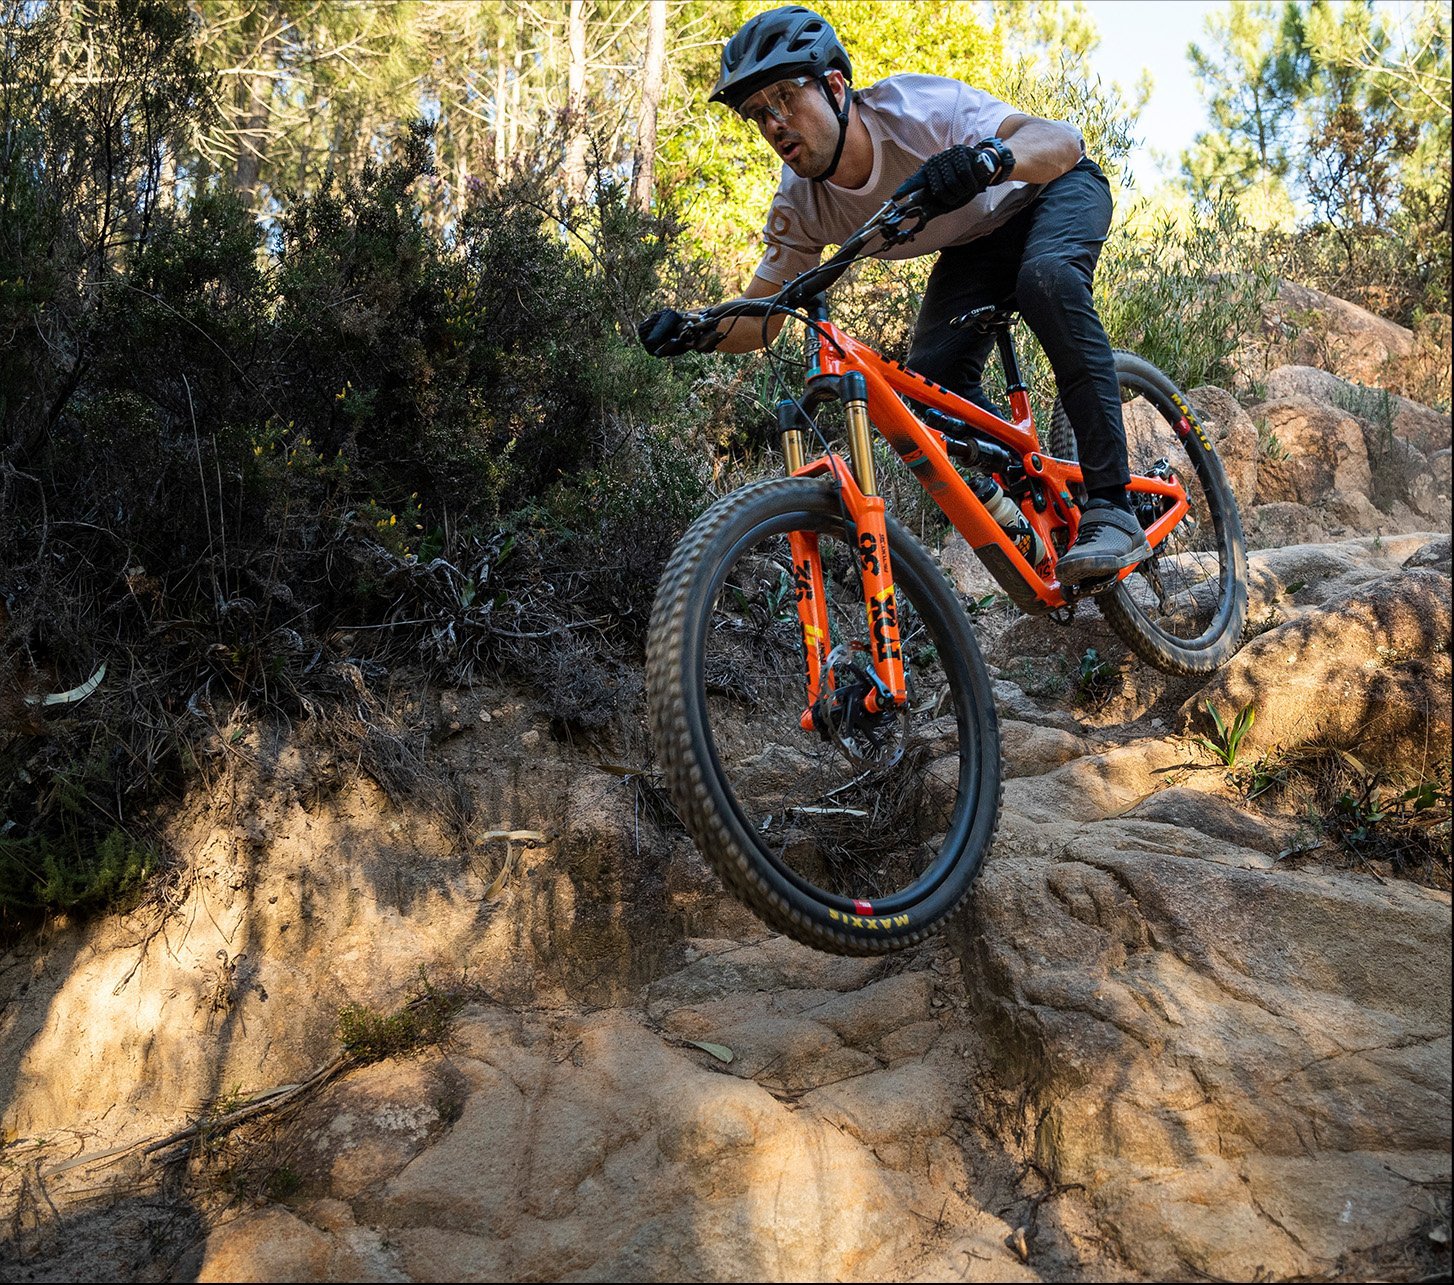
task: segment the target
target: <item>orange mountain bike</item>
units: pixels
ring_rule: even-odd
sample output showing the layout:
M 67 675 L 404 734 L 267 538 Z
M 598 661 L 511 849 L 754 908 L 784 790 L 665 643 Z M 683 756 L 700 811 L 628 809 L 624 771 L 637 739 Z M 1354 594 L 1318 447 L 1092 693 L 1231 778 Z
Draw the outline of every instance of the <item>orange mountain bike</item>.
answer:
M 1132 468 L 1129 495 L 1152 551 L 1151 558 L 1109 580 L 1073 588 L 1056 580 L 1056 562 L 1078 532 L 1083 491 L 1071 430 L 1057 401 L 1044 450 L 1037 436 L 1004 310 L 981 310 L 952 324 L 982 326 L 995 333 L 1013 418 L 1005 421 L 875 352 L 831 323 L 824 294 L 871 243 L 908 239 L 925 221 L 914 208 L 890 201 L 831 257 L 768 299 L 736 300 L 698 314 L 692 325 L 712 329 L 725 317 L 788 314 L 805 323 L 805 395 L 780 403 L 778 424 L 787 476 L 750 485 L 718 501 L 689 529 L 669 561 L 654 603 L 647 674 L 654 740 L 675 806 L 700 849 L 730 886 L 768 925 L 817 948 L 848 954 L 879 953 L 923 939 L 963 903 L 995 834 L 1001 799 L 1000 747 L 990 678 L 964 608 L 928 550 L 887 512 L 876 485 L 873 434 L 877 429 L 1021 609 L 1065 618 L 1088 595 L 1138 656 L 1174 674 L 1201 674 L 1219 667 L 1239 645 L 1247 610 L 1245 542 L 1236 505 L 1211 442 L 1186 399 L 1160 371 L 1131 354 L 1116 353 Z M 814 411 L 841 402 L 846 458 L 830 443 Z

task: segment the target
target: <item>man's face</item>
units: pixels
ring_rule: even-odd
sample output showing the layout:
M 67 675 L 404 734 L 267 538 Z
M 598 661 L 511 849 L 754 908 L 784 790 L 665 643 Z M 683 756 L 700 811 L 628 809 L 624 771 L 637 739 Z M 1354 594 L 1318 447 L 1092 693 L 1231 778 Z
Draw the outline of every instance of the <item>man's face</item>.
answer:
M 798 78 L 779 82 L 759 91 L 743 102 L 738 113 L 756 126 L 781 159 L 800 177 L 812 177 L 823 172 L 832 160 L 838 143 L 839 125 L 835 114 L 818 84 L 811 79 Z M 845 81 L 837 70 L 828 72 L 829 83 L 837 101 L 841 103 Z

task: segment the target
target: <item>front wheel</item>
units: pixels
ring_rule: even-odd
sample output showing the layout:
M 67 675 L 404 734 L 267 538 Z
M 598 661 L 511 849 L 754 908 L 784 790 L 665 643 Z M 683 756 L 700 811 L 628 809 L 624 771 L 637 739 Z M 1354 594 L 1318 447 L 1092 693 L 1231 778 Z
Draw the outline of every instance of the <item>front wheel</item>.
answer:
M 872 680 L 866 663 L 871 641 L 853 531 L 828 480 L 791 478 L 755 484 L 720 501 L 689 529 L 667 566 L 654 606 L 648 649 L 647 680 L 656 749 L 676 808 L 699 848 L 733 891 L 771 927 L 816 948 L 843 954 L 878 954 L 922 940 L 963 902 L 995 833 L 1001 793 L 999 745 L 992 691 L 980 652 L 960 602 L 927 551 L 892 517 L 886 521 L 909 700 L 903 708 L 875 715 L 858 710 L 831 727 L 803 725 L 807 700 L 804 650 L 789 532 L 809 532 L 817 537 L 830 633 L 826 648 L 834 691 L 843 697 Z
M 1133 353 L 1114 352 L 1132 475 L 1176 476 L 1185 488 L 1191 509 L 1137 569 L 1096 598 L 1114 630 L 1140 658 L 1167 672 L 1189 676 L 1208 674 L 1223 665 L 1240 646 L 1247 615 L 1247 559 L 1241 519 L 1222 465 L 1196 412 L 1165 374 Z M 1069 422 L 1057 398 L 1046 448 L 1053 457 L 1079 459 Z M 1144 528 L 1161 514 L 1156 498 L 1132 490 L 1129 499 Z

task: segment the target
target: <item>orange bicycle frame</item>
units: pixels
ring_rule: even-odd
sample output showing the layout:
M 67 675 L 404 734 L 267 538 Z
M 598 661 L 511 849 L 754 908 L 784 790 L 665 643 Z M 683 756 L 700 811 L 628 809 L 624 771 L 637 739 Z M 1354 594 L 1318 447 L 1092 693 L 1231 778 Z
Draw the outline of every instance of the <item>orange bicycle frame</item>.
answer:
M 820 306 L 808 330 L 808 386 L 840 389 L 849 422 L 850 464 L 833 452 L 809 461 L 783 437 L 789 472 L 796 477 L 834 476 L 843 506 L 857 533 L 873 666 L 881 688 L 897 706 L 907 698 L 882 497 L 873 493 L 871 449 L 866 426 L 869 420 L 956 528 L 1016 605 L 1032 615 L 1068 608 L 1075 599 L 1054 577 L 1056 554 L 1051 532 L 1064 528 L 1067 544 L 1075 540 L 1081 515 L 1071 491 L 1084 480 L 1080 465 L 1043 454 L 1035 431 L 1028 395 L 1021 387 L 1009 392 L 1012 420 L 1008 422 L 879 354 L 830 323 Z M 901 400 L 901 395 L 962 422 L 1009 453 L 1043 502 L 1022 502 L 1019 507 L 1048 552 L 1038 566 L 1031 566 L 1009 534 L 996 522 L 951 461 L 945 434 L 923 423 Z M 803 717 L 805 727 L 811 725 L 811 709 L 833 682 L 825 672 L 829 643 L 827 610 L 816 534 L 794 533 L 790 536 L 800 619 L 807 656 L 809 709 Z M 1132 475 L 1128 491 L 1161 497 L 1168 505 L 1144 531 L 1153 550 L 1189 511 L 1189 501 L 1179 480 Z M 852 407 L 860 394 L 866 405 L 863 428 L 855 435 Z M 1192 430 L 1185 414 L 1177 429 L 1184 434 Z M 869 710 L 876 711 L 875 693 L 870 693 Z M 1126 568 L 1115 579 L 1124 579 L 1135 568 Z

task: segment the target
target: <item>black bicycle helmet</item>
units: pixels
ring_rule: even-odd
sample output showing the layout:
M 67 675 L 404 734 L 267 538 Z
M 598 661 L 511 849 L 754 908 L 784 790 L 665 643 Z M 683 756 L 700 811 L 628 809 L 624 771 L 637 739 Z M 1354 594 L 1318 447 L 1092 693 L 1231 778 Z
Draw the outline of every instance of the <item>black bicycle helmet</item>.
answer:
M 736 110 L 749 96 L 768 85 L 802 74 L 816 78 L 835 68 L 851 81 L 852 72 L 849 57 L 829 23 L 816 12 L 798 4 L 762 12 L 747 22 L 723 48 L 720 76 L 708 100 L 723 103 Z
M 836 68 L 849 83 L 852 77 L 851 60 L 830 24 L 819 14 L 801 5 L 790 5 L 763 12 L 748 21 L 723 48 L 720 75 L 708 101 L 724 103 L 735 111 L 753 94 L 764 87 L 799 75 L 815 78 L 829 102 L 839 123 L 839 139 L 831 161 L 822 173 L 812 177 L 814 182 L 826 181 L 836 171 L 846 142 L 851 100 L 851 87 L 846 85 L 841 105 L 835 98 L 825 73 Z

